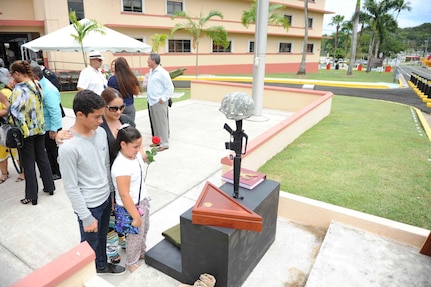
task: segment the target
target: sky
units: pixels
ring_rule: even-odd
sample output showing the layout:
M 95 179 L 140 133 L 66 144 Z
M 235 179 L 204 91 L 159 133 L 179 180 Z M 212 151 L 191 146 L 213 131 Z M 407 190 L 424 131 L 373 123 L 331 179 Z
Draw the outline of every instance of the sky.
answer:
M 399 27 L 403 28 L 412 27 L 420 25 L 424 23 L 431 23 L 431 0 L 410 0 L 411 11 L 402 10 L 397 19 Z M 330 34 L 335 32 L 335 26 L 330 26 L 331 18 L 336 15 L 344 15 L 346 20 L 351 19 L 354 13 L 356 4 L 356 0 L 325 0 L 325 10 L 335 12 L 335 14 L 325 14 L 324 19 L 323 29 L 322 34 Z M 361 0 L 361 10 L 365 1 L 366 0 Z M 396 17 L 396 12 L 393 16 Z M 431 30 L 430 32 L 430 38 L 431 36 Z

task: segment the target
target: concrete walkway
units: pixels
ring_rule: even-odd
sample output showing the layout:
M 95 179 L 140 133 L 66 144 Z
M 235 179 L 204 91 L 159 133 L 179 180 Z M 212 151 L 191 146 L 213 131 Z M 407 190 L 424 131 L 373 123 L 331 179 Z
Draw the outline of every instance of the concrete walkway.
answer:
M 199 195 L 204 183 L 209 180 L 218 186 L 220 185 L 221 166 L 220 159 L 230 152 L 224 149 L 224 142 L 229 140 L 229 135 L 223 128 L 224 122 L 234 127 L 234 121 L 226 119 L 223 113 L 219 112 L 219 103 L 189 100 L 175 103 L 170 110 L 171 141 L 169 149 L 156 155 L 156 161 L 150 165 L 147 178 L 147 184 L 151 198 L 151 225 L 147 242 L 149 249 L 162 239 L 161 232 L 179 222 L 179 215 L 192 206 Z M 0 236 L 0 286 L 8 286 L 79 244 L 79 233 L 77 223 L 69 201 L 63 189 L 62 180 L 56 181 L 56 190 L 53 197 L 42 192 L 42 186 L 40 182 L 38 206 L 23 205 L 18 201 L 24 197 L 24 182 L 15 182 L 17 174 L 10 162 L 9 166 L 10 178 L 0 186 L 0 233 L 4 236 Z M 271 110 L 263 110 L 267 121 L 259 122 L 245 121 L 243 128 L 251 140 L 267 129 L 288 117 L 290 113 Z M 139 111 L 136 117 L 137 126 L 144 135 L 144 146 L 148 147 L 151 142 L 149 122 L 147 111 Z M 67 108 L 63 128 L 69 128 L 74 120 L 73 112 Z M 127 279 L 129 275 L 106 278 L 117 286 Z M 160 286 L 176 286 L 178 282 L 168 285 L 163 284 Z M 151 282 L 146 283 L 157 286 Z M 168 276 L 159 275 L 163 278 Z

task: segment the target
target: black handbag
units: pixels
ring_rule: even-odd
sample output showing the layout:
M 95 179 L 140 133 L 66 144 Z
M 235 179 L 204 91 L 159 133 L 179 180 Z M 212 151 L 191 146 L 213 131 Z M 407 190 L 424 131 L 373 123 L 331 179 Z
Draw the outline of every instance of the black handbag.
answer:
M 1 124 L 0 127 L 0 145 L 10 148 L 21 148 L 23 145 L 23 135 L 20 129 L 9 124 Z
M 20 129 L 7 123 L 2 123 L 0 120 L 0 145 L 4 146 L 8 148 L 15 168 L 18 173 L 22 173 L 22 169 L 21 164 L 17 162 L 21 157 L 21 153 L 20 148 L 23 148 L 24 140 L 23 135 Z M 18 148 L 18 159 L 14 158 L 11 148 Z

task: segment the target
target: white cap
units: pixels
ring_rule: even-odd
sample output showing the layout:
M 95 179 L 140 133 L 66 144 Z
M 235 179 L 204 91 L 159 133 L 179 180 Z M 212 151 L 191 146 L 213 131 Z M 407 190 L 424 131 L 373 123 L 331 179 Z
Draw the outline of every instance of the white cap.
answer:
M 93 59 L 102 59 L 103 61 L 104 57 L 102 57 L 100 52 L 96 50 L 92 50 L 94 51 L 90 51 L 88 55 L 90 60 Z

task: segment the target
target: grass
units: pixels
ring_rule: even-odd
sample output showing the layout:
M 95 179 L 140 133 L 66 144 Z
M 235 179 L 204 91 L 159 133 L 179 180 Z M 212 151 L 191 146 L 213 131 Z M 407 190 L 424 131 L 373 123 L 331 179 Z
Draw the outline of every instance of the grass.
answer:
M 66 92 L 61 92 L 61 100 L 63 107 L 68 108 L 72 108 L 73 100 L 74 96 L 76 95 L 76 91 L 70 91 Z M 145 97 L 137 97 L 136 96 L 134 106 L 135 104 L 136 111 L 143 110 L 147 109 L 147 101 Z M 190 99 L 190 89 L 175 89 L 175 92 L 179 93 L 184 92 L 184 96 L 180 98 L 174 98 L 172 99 L 174 103 L 176 102 L 185 100 Z
M 392 103 L 367 99 L 341 96 L 334 96 L 331 114 L 305 133 L 276 156 L 259 169 L 270 178 L 280 182 L 282 190 L 291 193 L 379 216 L 420 227 L 431 229 L 431 197 L 429 183 L 431 178 L 430 159 L 431 144 L 418 126 L 410 107 Z
M 331 70 L 321 69 L 316 73 L 308 73 L 305 75 L 296 75 L 295 73 L 275 74 L 266 74 L 265 77 L 279 78 L 300 79 L 306 79 L 335 81 L 372 82 L 383 82 L 392 83 L 394 79 L 394 72 L 381 72 L 372 71 L 368 73 L 364 71 L 359 72 L 354 70 L 353 75 L 349 76 L 346 75 L 346 70 L 343 69 L 339 70 Z M 246 75 L 230 75 L 233 76 L 253 76 L 250 74 Z

